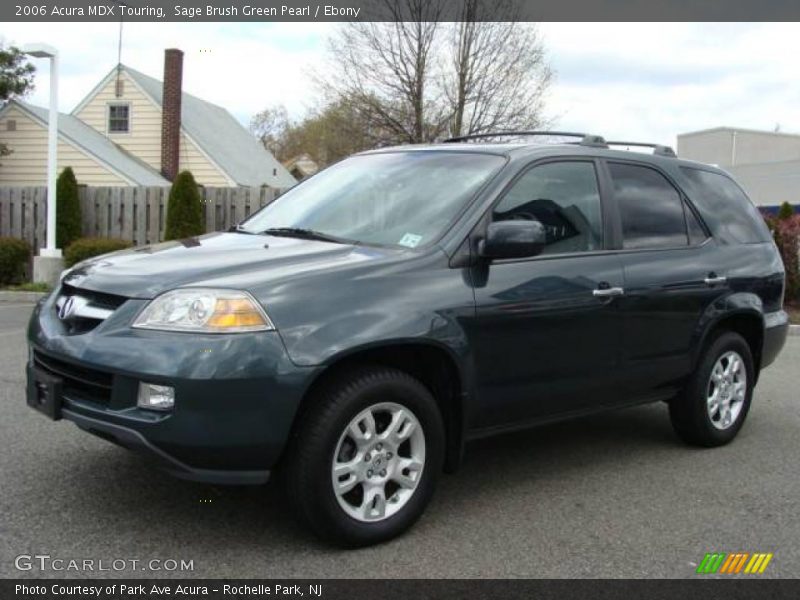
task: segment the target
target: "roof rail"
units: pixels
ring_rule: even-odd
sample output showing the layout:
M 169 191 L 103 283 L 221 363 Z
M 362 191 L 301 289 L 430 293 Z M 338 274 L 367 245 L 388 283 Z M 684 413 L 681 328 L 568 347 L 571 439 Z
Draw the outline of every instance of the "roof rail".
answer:
M 581 138 L 580 145 L 595 147 L 606 147 L 606 141 L 600 136 L 575 132 L 551 131 L 504 131 L 500 132 L 492 132 L 471 134 L 444 139 L 442 143 L 451 143 L 462 142 L 477 139 L 481 139 L 499 137 L 545 136 L 566 137 L 576 137 Z
M 607 146 L 627 146 L 640 147 L 653 148 L 653 154 L 666 157 L 677 158 L 676 154 L 672 148 L 668 146 L 658 144 L 637 142 L 613 141 L 608 141 Z

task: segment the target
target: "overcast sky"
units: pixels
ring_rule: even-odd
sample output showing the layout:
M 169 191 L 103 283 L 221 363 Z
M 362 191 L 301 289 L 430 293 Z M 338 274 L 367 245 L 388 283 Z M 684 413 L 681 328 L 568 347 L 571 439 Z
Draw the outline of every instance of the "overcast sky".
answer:
M 547 23 L 539 25 L 556 78 L 549 94 L 548 112 L 559 129 L 586 131 L 616 138 L 674 144 L 677 133 L 719 126 L 731 126 L 773 130 L 778 123 L 783 132 L 800 132 L 800 24 L 693 24 L 665 23 L 601 24 Z M 121 62 L 161 79 L 164 47 L 179 47 L 185 51 L 184 90 L 227 108 L 246 125 L 257 110 L 281 102 L 297 117 L 314 101 L 314 89 L 306 73 L 325 59 L 325 40 L 335 24 L 286 23 L 271 24 L 125 23 Z M 0 37 L 6 43 L 48 42 L 61 51 L 60 110 L 69 112 L 116 63 L 118 24 L 16 24 L 0 23 Z M 42 105 L 48 104 L 47 61 L 38 61 L 37 90 L 27 100 Z

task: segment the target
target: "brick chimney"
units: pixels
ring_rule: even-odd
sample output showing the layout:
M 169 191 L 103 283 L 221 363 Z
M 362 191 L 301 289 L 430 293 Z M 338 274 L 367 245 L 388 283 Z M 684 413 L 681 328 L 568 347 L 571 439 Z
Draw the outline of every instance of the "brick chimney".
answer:
M 179 168 L 182 80 L 183 52 L 178 49 L 171 48 L 165 50 L 162 101 L 161 165 L 161 173 L 167 179 L 172 181 L 176 178 Z

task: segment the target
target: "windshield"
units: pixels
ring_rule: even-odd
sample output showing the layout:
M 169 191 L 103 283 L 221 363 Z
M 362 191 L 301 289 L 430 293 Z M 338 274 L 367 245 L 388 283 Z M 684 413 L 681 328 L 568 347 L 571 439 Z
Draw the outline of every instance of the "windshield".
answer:
M 451 221 L 488 179 L 502 167 L 504 160 L 501 156 L 484 154 L 434 151 L 407 151 L 354 156 L 336 164 L 289 191 L 244 222 L 239 229 L 250 234 L 279 229 L 310 230 L 320 235 L 361 243 L 413 247 L 421 246 L 436 240 Z

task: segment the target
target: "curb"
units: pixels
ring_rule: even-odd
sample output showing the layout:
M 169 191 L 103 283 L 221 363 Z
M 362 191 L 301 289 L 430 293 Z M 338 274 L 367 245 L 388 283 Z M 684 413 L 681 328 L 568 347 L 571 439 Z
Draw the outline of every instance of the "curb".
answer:
M 0 290 L 0 302 L 36 302 L 45 296 L 49 294 L 49 292 L 11 291 L 5 290 Z

